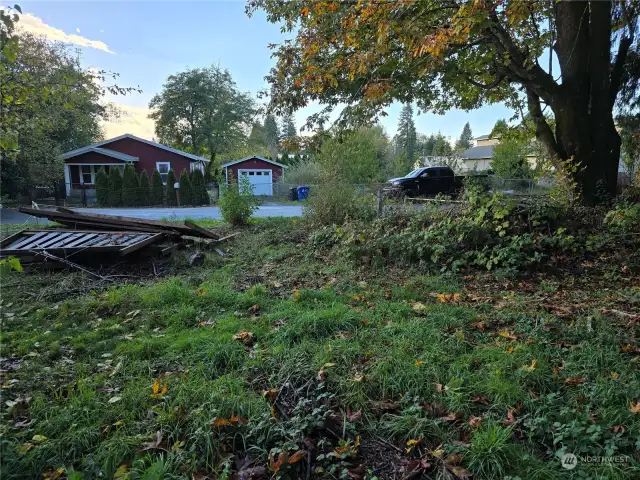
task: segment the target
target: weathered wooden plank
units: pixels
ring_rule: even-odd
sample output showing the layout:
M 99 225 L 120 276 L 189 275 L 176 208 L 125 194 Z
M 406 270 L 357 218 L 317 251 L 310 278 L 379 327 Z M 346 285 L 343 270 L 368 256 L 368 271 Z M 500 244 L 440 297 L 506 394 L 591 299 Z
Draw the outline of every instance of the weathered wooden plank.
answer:
M 185 221 L 184 224 L 188 227 L 192 229 L 196 232 L 201 234 L 202 236 L 216 240 L 219 240 L 219 236 L 216 234 L 212 232 L 189 221 Z
M 86 233 L 69 231 L 71 232 L 64 232 L 69 235 L 62 239 L 59 237 L 58 241 L 54 242 L 55 243 L 49 245 L 48 248 L 61 248 L 69 245 L 86 236 Z
M 5 238 L 1 241 L 0 242 L 0 248 L 1 248 L 10 244 L 28 235 L 32 234 L 31 232 L 23 231 L 22 231 L 11 235 Z
M 68 248 L 78 247 L 82 245 L 82 244 L 99 235 L 99 233 L 88 233 L 90 234 L 83 235 L 73 242 L 66 245 L 65 247 Z
M 66 233 L 62 232 L 55 232 L 55 236 L 51 239 L 46 241 L 38 242 L 39 248 L 55 247 L 58 243 L 64 242 L 65 239 L 71 235 L 71 233 L 67 232 Z
M 36 248 L 40 248 L 44 243 L 48 243 L 49 240 L 55 239 L 58 235 L 58 233 L 49 231 L 48 234 L 43 237 L 39 238 L 27 243 L 22 245 L 20 248 L 25 249 Z
M 43 237 L 50 233 L 50 231 L 44 231 L 31 235 L 27 238 L 18 241 L 11 244 L 6 248 L 11 249 L 18 249 L 22 247 L 24 245 L 28 244 L 34 240 L 35 239 Z
M 155 242 L 159 241 L 165 236 L 161 233 L 157 233 L 159 234 L 153 235 L 146 239 L 132 245 L 126 247 L 121 250 L 119 255 L 124 256 L 140 249 Z

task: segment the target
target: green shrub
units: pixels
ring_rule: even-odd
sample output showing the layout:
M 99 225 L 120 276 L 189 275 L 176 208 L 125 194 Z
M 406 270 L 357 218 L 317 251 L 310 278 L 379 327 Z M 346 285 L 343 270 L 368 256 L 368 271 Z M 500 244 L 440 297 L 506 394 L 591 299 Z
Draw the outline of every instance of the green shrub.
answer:
M 228 223 L 234 226 L 245 225 L 257 207 L 258 203 L 256 198 L 253 194 L 253 187 L 246 176 L 242 176 L 238 183 L 233 182 L 233 174 L 229 171 L 229 179 L 230 183 L 227 185 L 221 184 L 221 195 L 218 203 L 223 219 Z
M 188 171 L 185 169 L 183 169 L 180 176 L 179 183 L 179 202 L 181 206 L 192 205 L 193 203 L 193 191 Z
M 108 202 L 109 206 L 113 207 L 122 206 L 122 194 L 123 180 L 120 171 L 120 169 L 116 167 L 112 167 L 109 171 L 109 189 Z
M 95 181 L 96 194 L 96 198 L 98 205 L 103 206 L 107 206 L 109 201 L 109 179 L 108 175 L 102 166 L 97 173 Z
M 208 193 L 206 187 L 204 177 L 200 169 L 197 169 L 192 172 L 191 177 L 191 181 L 193 200 L 194 205 L 208 205 L 210 202 Z
M 354 186 L 338 185 L 328 183 L 311 188 L 308 203 L 304 210 L 305 217 L 315 225 L 340 225 L 349 219 L 356 219 L 367 222 L 373 220 L 376 216 L 376 198 L 372 192 L 360 192 Z
M 138 199 L 137 204 L 141 206 L 146 206 L 150 205 L 150 186 L 149 177 L 146 170 L 143 170 L 139 176 L 139 184 Z
M 305 185 L 316 185 L 322 182 L 322 169 L 319 163 L 307 157 L 307 158 L 299 160 L 298 162 L 286 169 L 286 173 L 285 182 L 288 184 L 292 184 L 296 186 Z
M 174 185 L 176 181 L 175 173 L 172 168 L 168 173 L 167 177 L 166 188 L 166 206 L 178 206 L 177 197 L 177 193 Z
M 139 183 L 139 178 L 133 165 L 130 164 L 125 167 L 122 179 L 122 205 L 131 207 L 137 205 L 140 186 Z
M 164 194 L 165 188 L 163 184 L 161 176 L 158 170 L 154 168 L 151 179 L 151 184 L 149 196 L 149 204 L 153 206 L 160 205 L 164 205 Z

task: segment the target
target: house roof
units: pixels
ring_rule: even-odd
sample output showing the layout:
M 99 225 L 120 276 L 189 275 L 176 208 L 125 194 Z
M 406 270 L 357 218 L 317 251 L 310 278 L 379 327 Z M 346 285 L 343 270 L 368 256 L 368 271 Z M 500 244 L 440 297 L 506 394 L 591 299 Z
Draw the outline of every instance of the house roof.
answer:
M 287 168 L 287 165 L 282 164 L 272 160 L 266 158 L 261 156 L 254 155 L 248 157 L 237 160 L 223 164 L 223 165 L 220 166 L 225 168 L 245 161 L 253 159 L 257 159 L 283 168 Z
M 63 160 L 69 158 L 88 152 L 92 148 L 100 147 L 122 139 L 127 138 L 141 142 L 188 158 L 191 160 L 196 161 L 209 162 L 209 159 L 178 150 L 165 145 L 128 134 L 123 134 L 123 135 L 107 140 L 100 142 L 68 152 L 62 155 Z M 105 148 L 100 150 L 106 150 Z
M 488 133 L 487 135 L 483 135 L 473 138 L 473 140 L 487 140 L 491 138 L 491 137 Z
M 137 162 L 140 158 L 112 150 L 96 147 L 90 146 L 88 147 L 84 147 L 62 155 L 62 157 L 64 160 L 90 152 L 93 152 L 127 162 Z
M 463 159 L 488 159 L 492 158 L 495 145 L 488 145 L 486 146 L 479 146 L 470 148 L 461 153 L 460 156 Z

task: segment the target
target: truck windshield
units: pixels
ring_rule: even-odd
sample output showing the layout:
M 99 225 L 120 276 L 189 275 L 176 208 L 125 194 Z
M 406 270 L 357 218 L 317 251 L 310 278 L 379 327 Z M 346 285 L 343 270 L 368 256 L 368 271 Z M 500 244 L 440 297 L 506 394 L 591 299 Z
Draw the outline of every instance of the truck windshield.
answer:
M 413 178 L 418 176 L 423 169 L 421 168 L 419 168 L 414 170 L 405 176 L 405 178 Z

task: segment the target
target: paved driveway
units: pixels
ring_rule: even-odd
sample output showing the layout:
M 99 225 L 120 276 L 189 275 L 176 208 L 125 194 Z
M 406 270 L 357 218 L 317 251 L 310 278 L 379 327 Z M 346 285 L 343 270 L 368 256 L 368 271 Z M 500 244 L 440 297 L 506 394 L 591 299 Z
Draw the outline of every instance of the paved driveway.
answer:
M 79 208 L 73 209 L 80 212 L 95 213 L 156 220 L 165 219 L 179 221 L 187 218 L 194 219 L 222 219 L 221 215 L 218 207 L 205 207 L 173 208 L 167 207 L 165 208 Z M 302 215 L 302 205 L 279 205 L 261 205 L 254 214 L 255 217 L 296 217 Z M 0 224 L 15 224 L 36 222 L 36 218 L 19 212 L 13 209 L 1 209 L 0 214 Z M 40 222 L 47 221 L 39 218 Z

